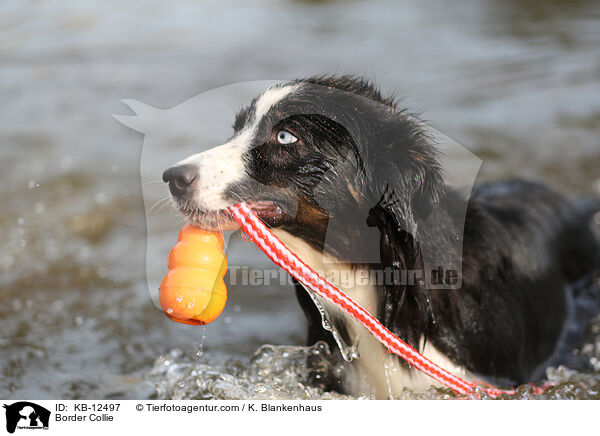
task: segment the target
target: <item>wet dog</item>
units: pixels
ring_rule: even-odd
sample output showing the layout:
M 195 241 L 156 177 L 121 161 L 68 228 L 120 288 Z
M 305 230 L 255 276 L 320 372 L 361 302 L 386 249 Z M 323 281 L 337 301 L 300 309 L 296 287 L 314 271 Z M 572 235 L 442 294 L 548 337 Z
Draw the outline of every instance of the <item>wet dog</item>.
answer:
M 304 261 L 327 276 L 401 338 L 450 371 L 467 378 L 505 384 L 528 382 L 542 378 L 547 365 L 575 364 L 571 350 L 581 340 L 584 323 L 600 309 L 592 278 L 599 265 L 599 247 L 591 228 L 591 218 L 600 208 L 597 200 L 574 202 L 537 183 L 512 181 L 479 186 L 467 200 L 444 183 L 438 152 L 418 118 L 403 110 L 364 79 L 346 76 L 302 79 L 268 89 L 237 114 L 232 138 L 224 144 L 179 162 L 163 173 L 177 207 L 189 221 L 204 228 L 233 229 L 237 227 L 225 210 L 228 206 L 245 200 L 282 241 Z M 426 389 L 433 381 L 405 365 L 368 334 L 360 325 L 299 286 L 297 296 L 308 318 L 310 343 L 320 340 L 351 347 L 355 355 L 347 370 L 336 378 L 336 390 L 387 397 L 407 388 Z M 446 265 L 461 265 L 443 290 L 421 276 L 416 280 L 357 280 L 366 271 L 426 271 L 429 257 L 450 254 Z M 334 328 L 333 333 L 323 328 L 323 313 Z M 343 276 L 355 278 L 350 285 L 339 280 Z M 465 204 L 466 214 L 461 214 L 459 204 Z

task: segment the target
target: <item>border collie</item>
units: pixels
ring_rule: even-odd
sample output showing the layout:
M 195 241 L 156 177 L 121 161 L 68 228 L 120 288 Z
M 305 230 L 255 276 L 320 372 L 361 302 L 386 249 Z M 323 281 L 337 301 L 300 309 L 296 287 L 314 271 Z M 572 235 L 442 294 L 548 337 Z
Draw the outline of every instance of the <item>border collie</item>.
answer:
M 504 385 L 543 379 L 547 365 L 575 365 L 572 350 L 582 339 L 584 324 L 600 310 L 594 277 L 599 265 L 599 247 L 590 219 L 600 208 L 598 200 L 572 202 L 539 184 L 521 181 L 499 182 L 480 186 L 466 199 L 444 183 L 436 144 L 428 137 L 423 124 L 416 116 L 398 109 L 394 99 L 383 97 L 373 84 L 361 78 L 344 76 L 302 79 L 269 88 L 238 113 L 233 126 L 234 134 L 227 143 L 180 161 L 162 174 L 177 207 L 190 223 L 206 228 L 224 230 L 238 227 L 224 209 L 245 200 L 282 241 L 310 266 L 323 273 L 392 331 L 446 369 L 471 380 L 483 380 Z M 390 353 L 351 318 L 315 298 L 298 284 L 297 296 L 309 323 L 308 343 L 323 340 L 333 346 L 341 342 L 355 346 L 355 357 L 337 379 L 335 389 L 354 394 L 371 394 L 379 398 L 394 396 L 404 388 L 423 390 L 436 383 Z M 454 253 L 457 239 L 460 243 L 460 285 L 438 290 L 423 280 L 341 283 L 340 275 L 326 274 L 332 270 L 353 276 L 368 270 L 396 269 L 413 270 L 425 269 L 426 253 Z M 377 260 L 359 256 L 375 243 Z M 324 309 L 335 333 L 324 329 L 321 316 Z M 463 217 L 455 205 L 465 202 Z

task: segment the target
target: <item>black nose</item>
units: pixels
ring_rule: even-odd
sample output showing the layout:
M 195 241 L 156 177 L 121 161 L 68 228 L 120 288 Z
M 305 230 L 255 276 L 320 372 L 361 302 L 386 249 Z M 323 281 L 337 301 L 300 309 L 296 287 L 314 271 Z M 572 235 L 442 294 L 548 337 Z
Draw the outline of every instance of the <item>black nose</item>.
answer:
M 175 196 L 184 196 L 192 189 L 197 179 L 198 169 L 192 165 L 182 165 L 180 166 L 174 166 L 166 170 L 163 174 L 163 181 L 169 183 L 169 191 Z

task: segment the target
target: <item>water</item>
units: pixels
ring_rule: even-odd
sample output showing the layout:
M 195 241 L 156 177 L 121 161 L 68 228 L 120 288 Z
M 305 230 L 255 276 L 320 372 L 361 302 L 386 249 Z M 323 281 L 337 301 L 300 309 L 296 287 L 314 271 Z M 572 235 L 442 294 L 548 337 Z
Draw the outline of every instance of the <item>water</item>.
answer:
M 0 398 L 149 398 L 328 398 L 337 396 L 310 386 L 312 374 L 323 373 L 323 359 L 313 357 L 313 348 L 300 347 L 305 336 L 302 315 L 289 286 L 230 287 L 228 307 L 217 321 L 203 329 L 171 323 L 152 303 L 145 284 L 145 218 L 139 167 L 142 137 L 114 121 L 110 114 L 126 112 L 119 100 L 131 97 L 164 109 L 217 86 L 250 80 L 296 77 L 319 73 L 360 73 L 376 78 L 385 91 L 394 91 L 435 127 L 484 158 L 480 181 L 520 175 L 541 180 L 570 195 L 585 193 L 600 176 L 600 5 L 593 1 L 509 1 L 422 2 L 244 1 L 227 8 L 218 1 L 167 3 L 154 0 L 135 6 L 112 2 L 81 1 L 67 7 L 57 0 L 42 2 L 14 0 L 0 4 L 0 139 L 3 188 L 0 192 L 0 230 L 4 247 L 0 253 Z M 548 376 L 560 385 L 545 396 L 555 398 L 597 398 L 600 376 L 555 369 Z M 589 344 L 581 350 L 599 370 L 599 334 L 597 323 Z M 230 246 L 240 260 L 258 255 L 237 237 Z M 432 390 L 423 394 L 406 393 L 402 398 L 453 398 L 446 390 Z M 164 234 L 164 246 L 171 246 L 175 235 Z M 148 253 L 162 263 L 166 252 Z M 518 395 L 530 397 L 526 387 Z
M 158 398 L 173 399 L 302 399 L 310 400 L 319 399 L 354 399 L 334 392 L 325 392 L 323 386 L 331 368 L 330 350 L 325 343 L 318 343 L 310 347 L 300 346 L 283 346 L 263 345 L 245 361 L 232 360 L 220 365 L 186 359 L 179 350 L 174 350 L 158 359 L 148 375 L 149 380 L 153 382 L 156 388 Z

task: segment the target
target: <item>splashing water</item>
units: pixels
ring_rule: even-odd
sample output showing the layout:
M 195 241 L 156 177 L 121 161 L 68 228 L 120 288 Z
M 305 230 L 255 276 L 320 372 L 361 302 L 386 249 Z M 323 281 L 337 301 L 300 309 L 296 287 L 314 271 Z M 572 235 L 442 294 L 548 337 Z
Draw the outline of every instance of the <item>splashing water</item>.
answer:
M 321 316 L 322 322 L 322 327 L 327 331 L 331 332 L 334 339 L 344 360 L 347 362 L 351 362 L 354 358 L 360 358 L 360 354 L 358 350 L 358 343 L 352 344 L 347 344 L 342 338 L 342 337 L 335 327 L 327 310 L 323 302 L 325 300 L 316 294 L 316 293 L 306 286 L 302 284 L 318 310 Z
M 354 397 L 326 391 L 325 387 L 329 381 L 330 374 L 340 372 L 341 368 L 335 367 L 328 344 L 319 342 L 310 347 L 263 345 L 251 356 L 249 364 L 245 364 L 239 361 L 230 361 L 222 365 L 212 365 L 186 359 L 181 350 L 173 350 L 168 355 L 160 357 L 155 363 L 147 378 L 155 387 L 159 399 L 299 399 L 309 400 L 322 399 L 357 399 Z
M 159 399 L 240 399 L 277 400 L 300 399 L 308 400 L 323 399 L 374 399 L 370 396 L 355 397 L 331 391 L 332 377 L 338 377 L 348 369 L 348 363 L 344 361 L 336 362 L 327 344 L 322 341 L 312 346 L 286 346 L 262 345 L 250 358 L 249 363 L 233 360 L 220 364 L 203 363 L 186 357 L 180 349 L 176 349 L 156 360 L 153 367 L 147 374 L 146 378 L 154 387 Z M 514 395 L 501 395 L 497 399 L 600 399 L 600 336 L 596 335 L 592 341 L 575 352 L 584 354 L 594 366 L 594 372 L 586 373 L 560 367 L 547 369 L 547 379 L 554 384 L 542 394 L 535 395 L 530 385 L 519 386 Z M 431 388 L 424 392 L 414 392 L 406 388 L 398 395 L 389 395 L 389 399 L 493 399 L 482 390 L 470 395 L 457 395 L 446 388 Z M 592 333 L 600 330 L 600 316 L 591 325 Z M 386 378 L 392 376 L 386 363 Z

